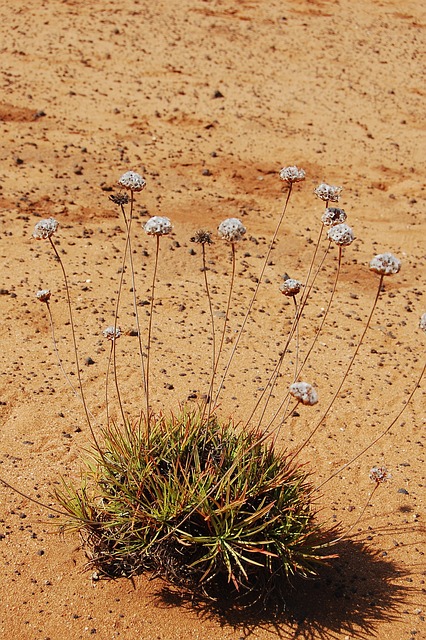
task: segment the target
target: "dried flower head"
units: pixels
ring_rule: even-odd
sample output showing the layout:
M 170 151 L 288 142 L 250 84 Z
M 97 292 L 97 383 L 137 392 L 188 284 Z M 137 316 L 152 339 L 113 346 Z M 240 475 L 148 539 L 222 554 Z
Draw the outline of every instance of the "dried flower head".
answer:
M 203 244 L 212 244 L 213 242 L 211 236 L 211 232 L 201 229 L 196 232 L 194 236 L 190 238 L 190 241 L 193 242 Z
M 172 225 L 170 219 L 166 217 L 158 216 L 153 216 L 144 224 L 144 228 L 145 232 L 149 235 L 154 235 L 158 236 L 165 235 L 169 234 L 172 230 Z
M 114 194 L 109 196 L 109 199 L 116 204 L 121 206 L 127 204 L 129 201 L 129 196 L 126 194 Z
M 318 402 L 318 395 L 316 391 L 310 383 L 304 382 L 295 382 L 289 386 L 289 391 L 291 395 L 304 405 L 312 406 Z
M 233 243 L 239 241 L 243 236 L 246 232 L 246 229 L 239 219 L 235 218 L 228 218 L 221 222 L 218 228 L 218 233 L 221 238 L 229 242 Z
M 399 272 L 401 267 L 401 263 L 393 254 L 386 252 L 386 253 L 377 255 L 370 261 L 369 268 L 376 273 L 380 275 L 390 275 L 395 274 Z
M 297 280 L 289 277 L 285 278 L 283 283 L 280 287 L 280 291 L 286 296 L 295 296 L 301 290 L 302 284 Z
M 324 201 L 338 202 L 340 195 L 342 191 L 342 187 L 329 185 L 325 183 L 321 183 L 314 191 L 317 197 Z
M 146 186 L 146 182 L 144 178 L 139 174 L 133 171 L 126 171 L 121 177 L 118 181 L 119 186 L 134 192 L 139 192 L 143 190 Z
M 103 333 L 104 337 L 111 341 L 116 339 L 120 337 L 121 335 L 121 331 L 120 327 L 118 327 L 110 326 L 103 330 Z
M 391 474 L 388 471 L 385 466 L 375 466 L 370 469 L 369 475 L 370 479 L 374 481 L 378 484 L 380 484 L 386 481 L 391 478 Z
M 46 218 L 48 219 L 43 219 L 39 221 L 36 225 L 33 233 L 33 237 L 37 239 L 47 239 L 51 237 L 57 230 L 59 225 L 58 221 L 53 218 Z
M 281 180 L 288 182 L 289 184 L 305 180 L 305 171 L 302 169 L 300 169 L 296 166 L 290 166 L 288 167 L 284 167 L 280 172 L 280 176 Z
M 346 222 L 347 216 L 346 212 L 342 209 L 335 207 L 330 207 L 325 209 L 321 219 L 324 225 L 328 226 L 332 226 Z
M 333 241 L 340 246 L 348 246 L 354 241 L 355 237 L 351 227 L 350 227 L 344 223 L 334 225 L 330 228 L 327 234 L 329 239 Z
M 48 289 L 45 289 L 37 291 L 36 296 L 36 298 L 42 302 L 46 302 L 47 303 L 50 299 L 51 295 L 51 291 Z
M 426 313 L 424 313 L 421 317 L 419 323 L 419 327 L 424 331 L 426 331 Z

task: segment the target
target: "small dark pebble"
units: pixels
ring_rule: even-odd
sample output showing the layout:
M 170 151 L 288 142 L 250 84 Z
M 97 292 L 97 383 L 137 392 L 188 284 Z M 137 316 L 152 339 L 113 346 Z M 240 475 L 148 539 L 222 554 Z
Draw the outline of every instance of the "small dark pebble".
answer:
M 137 329 L 133 329 L 128 332 L 129 337 L 130 336 L 133 337 L 137 337 L 138 335 L 138 331 Z
M 0 295 L 7 295 L 9 294 L 9 290 L 2 288 L 0 290 Z
M 218 98 L 223 98 L 224 96 L 220 90 L 215 90 L 213 94 L 213 98 L 217 99 Z
M 43 556 L 45 553 L 45 551 L 41 549 L 37 551 L 37 555 L 39 556 Z
M 192 248 L 190 248 L 188 252 L 190 256 L 191 255 L 196 255 L 196 251 Z
M 90 356 L 85 359 L 85 364 L 87 365 L 91 365 L 95 364 L 95 362 Z
M 409 495 L 409 493 L 406 489 L 402 488 L 400 488 L 399 490 L 398 488 L 398 493 L 404 494 L 405 495 Z
M 203 170 L 202 173 L 203 176 L 211 176 L 212 174 L 212 172 L 208 169 L 207 168 Z
M 174 389 L 174 385 L 170 383 L 165 383 L 164 386 L 164 388 L 168 390 L 172 390 Z

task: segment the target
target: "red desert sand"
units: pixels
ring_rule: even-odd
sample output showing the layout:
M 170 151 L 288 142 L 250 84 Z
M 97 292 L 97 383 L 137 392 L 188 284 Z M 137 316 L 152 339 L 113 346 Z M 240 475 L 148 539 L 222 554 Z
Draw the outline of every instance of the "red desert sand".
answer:
M 388 0 L 157 0 L 0 1 L 2 54 L 0 115 L 2 139 L 0 182 L 2 283 L 0 476 L 33 498 L 53 505 L 51 494 L 62 478 L 78 482 L 84 451 L 91 443 L 85 417 L 58 366 L 45 306 L 36 299 L 36 290 L 50 288 L 57 343 L 66 371 L 76 375 L 62 274 L 49 245 L 31 238 L 38 220 L 53 216 L 60 224 L 54 241 L 67 268 L 74 309 L 82 379 L 91 410 L 101 421 L 105 416 L 105 372 L 109 352 L 101 331 L 112 323 L 126 233 L 119 209 L 108 197 L 120 191 L 116 181 L 127 169 L 142 173 L 148 185 L 136 195 L 134 256 L 142 326 L 147 324 L 155 240 L 145 235 L 141 225 L 154 214 L 170 217 L 174 232 L 163 241 L 157 281 L 151 372 L 153 409 L 173 410 L 182 402 L 196 403 L 208 386 L 208 315 L 199 247 L 189 242 L 197 228 L 215 229 L 224 218 L 239 218 L 248 231 L 237 252 L 237 279 L 224 353 L 228 355 L 286 197 L 286 187 L 279 177 L 281 167 L 296 165 L 306 170 L 306 181 L 296 184 L 251 317 L 223 390 L 219 412 L 243 423 L 270 373 L 292 321 L 293 302 L 279 291 L 283 273 L 304 280 L 317 240 L 324 204 L 313 191 L 322 182 L 343 187 L 340 202 L 357 239 L 345 248 L 334 300 L 305 373 L 320 395 L 315 407 L 301 407 L 280 432 L 279 443 L 295 451 L 306 438 L 313 419 L 333 396 L 364 327 L 377 291 L 378 276 L 367 268 L 373 255 L 390 251 L 401 260 L 401 271 L 387 279 L 365 339 L 335 406 L 300 455 L 318 486 L 383 431 L 401 411 L 424 366 L 426 335 L 418 326 L 426 305 L 424 81 L 425 16 L 421 2 Z M 222 640 L 286 638 L 418 640 L 425 637 L 425 378 L 404 412 L 387 434 L 363 456 L 324 485 L 315 499 L 321 521 L 349 530 L 368 502 L 364 515 L 340 547 L 340 555 L 313 581 L 293 581 L 284 612 L 235 613 L 195 604 L 148 574 L 113 580 L 95 579 L 77 535 L 58 536 L 56 515 L 0 485 L 0 635 L 7 640 L 74 640 L 86 638 L 136 640 Z M 126 410 L 136 416 L 141 406 L 135 377 L 138 364 L 130 279 L 126 276 L 122 303 L 119 372 Z M 320 271 L 300 326 L 300 356 L 305 355 L 327 305 L 338 261 L 334 246 Z M 223 322 L 230 274 L 230 248 L 218 237 L 208 250 L 216 323 Z M 372 466 L 385 466 L 392 477 L 368 498 L 375 484 L 368 476 Z

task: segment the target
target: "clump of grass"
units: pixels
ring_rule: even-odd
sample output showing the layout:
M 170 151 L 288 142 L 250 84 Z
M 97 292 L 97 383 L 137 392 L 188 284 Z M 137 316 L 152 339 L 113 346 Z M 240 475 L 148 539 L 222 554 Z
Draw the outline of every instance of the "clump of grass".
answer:
M 284 579 L 296 574 L 307 576 L 315 574 L 319 562 L 324 562 L 326 533 L 319 528 L 311 501 L 307 499 L 312 489 L 307 470 L 295 462 L 289 463 L 287 453 L 279 451 L 257 430 L 237 430 L 231 422 L 220 422 L 215 415 L 205 416 L 201 410 L 183 408 L 175 415 L 151 416 L 148 440 L 146 420 L 120 428 L 111 425 L 103 431 L 104 447 L 102 455 L 94 448 L 92 464 L 85 474 L 81 488 L 66 486 L 56 495 L 60 505 L 70 516 L 67 526 L 83 529 L 91 554 L 90 565 L 108 576 L 129 575 L 148 569 L 182 587 L 213 597 L 222 581 L 241 595 L 258 594 L 260 584 L 262 596 L 274 590 L 270 585 L 288 582 Z

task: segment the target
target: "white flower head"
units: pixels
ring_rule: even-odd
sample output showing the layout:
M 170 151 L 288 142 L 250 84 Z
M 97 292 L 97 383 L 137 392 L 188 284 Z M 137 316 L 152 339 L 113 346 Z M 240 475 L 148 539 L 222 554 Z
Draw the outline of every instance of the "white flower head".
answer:
M 426 332 L 426 313 L 424 313 L 421 317 L 420 319 L 419 326 L 422 330 Z
M 33 237 L 37 239 L 47 239 L 51 237 L 57 230 L 59 225 L 58 221 L 53 218 L 46 218 L 48 219 L 43 219 L 39 221 L 36 225 L 33 233 Z
M 235 218 L 228 218 L 221 222 L 218 228 L 218 235 L 223 239 L 229 242 L 233 243 L 239 241 L 243 237 L 246 232 L 246 229 L 239 219 Z
M 316 391 L 310 383 L 304 382 L 296 382 L 289 386 L 289 391 L 291 395 L 304 405 L 312 406 L 318 402 L 318 395 Z
M 166 217 L 160 216 L 153 216 L 144 224 L 144 228 L 145 232 L 149 235 L 154 235 L 158 236 L 165 235 L 169 234 L 172 230 L 172 225 L 170 219 Z
M 297 182 L 303 181 L 305 178 L 305 171 L 302 169 L 300 169 L 296 166 L 290 166 L 288 167 L 284 167 L 280 172 L 280 179 L 289 183 L 290 184 Z
M 115 340 L 121 336 L 121 331 L 120 327 L 119 327 L 110 326 L 103 330 L 103 333 L 104 337 L 111 341 Z
M 301 290 L 302 284 L 298 280 L 291 278 L 285 278 L 284 283 L 280 286 L 280 290 L 283 295 L 291 297 L 296 295 Z
M 146 182 L 144 178 L 139 174 L 133 171 L 127 171 L 122 175 L 118 181 L 118 185 L 122 187 L 131 191 L 138 192 L 143 190 L 146 186 Z
M 348 246 L 354 241 L 355 237 L 351 227 L 350 227 L 344 223 L 334 225 L 330 228 L 327 234 L 329 239 L 333 241 L 340 246 Z
M 48 289 L 45 289 L 37 291 L 36 296 L 36 298 L 42 302 L 46 302 L 47 303 L 50 299 L 51 295 L 51 291 Z
M 332 226 L 346 222 L 347 216 L 346 212 L 342 209 L 335 207 L 330 207 L 325 209 L 321 219 L 325 226 Z
M 380 275 L 391 275 L 395 274 L 399 272 L 401 267 L 401 263 L 392 253 L 386 252 L 387 253 L 377 255 L 370 261 L 369 268 L 376 273 Z
M 323 201 L 338 202 L 342 191 L 342 187 L 329 185 L 325 183 L 321 183 L 314 191 L 315 195 Z
M 385 466 L 375 466 L 370 469 L 369 475 L 370 479 L 374 481 L 378 484 L 380 484 L 386 481 L 391 478 L 391 474 L 388 471 Z

